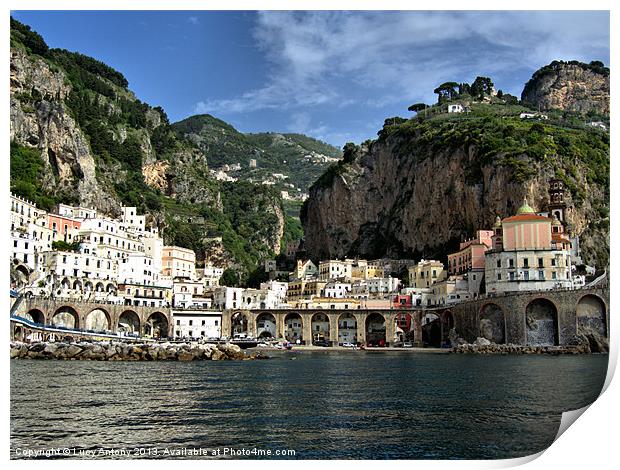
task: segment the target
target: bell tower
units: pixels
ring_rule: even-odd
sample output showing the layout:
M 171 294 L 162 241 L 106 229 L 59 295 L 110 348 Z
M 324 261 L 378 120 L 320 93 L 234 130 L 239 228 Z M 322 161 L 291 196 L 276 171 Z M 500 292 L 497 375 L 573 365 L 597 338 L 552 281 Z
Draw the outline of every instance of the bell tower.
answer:
M 548 210 L 550 218 L 556 217 L 565 227 L 566 221 L 565 215 L 566 215 L 565 191 L 565 186 L 563 181 L 556 178 L 549 179 L 549 199 Z

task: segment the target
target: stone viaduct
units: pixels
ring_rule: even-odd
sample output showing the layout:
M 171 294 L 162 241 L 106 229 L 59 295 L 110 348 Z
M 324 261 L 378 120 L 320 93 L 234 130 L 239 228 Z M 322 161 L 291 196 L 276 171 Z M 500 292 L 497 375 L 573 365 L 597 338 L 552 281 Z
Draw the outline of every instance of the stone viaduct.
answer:
M 608 338 L 609 324 L 609 290 L 606 286 L 575 290 L 559 290 L 536 292 L 524 292 L 486 297 L 445 307 L 379 310 L 361 310 L 286 309 L 276 310 L 224 310 L 222 317 L 222 336 L 246 335 L 254 338 L 269 337 L 310 344 L 314 340 L 324 340 L 333 345 L 344 342 L 392 345 L 396 342 L 411 341 L 414 346 L 429 346 L 440 347 L 447 344 L 450 330 L 454 328 L 459 336 L 472 343 L 478 337 L 483 337 L 498 344 L 509 343 L 524 345 L 566 345 L 578 332 L 594 332 Z
M 148 335 L 156 338 L 172 336 L 172 318 L 170 309 L 161 307 L 132 306 L 107 303 L 32 297 L 22 297 L 13 314 L 39 325 L 54 326 L 59 326 L 66 329 L 114 333 L 123 332 L 129 334 Z

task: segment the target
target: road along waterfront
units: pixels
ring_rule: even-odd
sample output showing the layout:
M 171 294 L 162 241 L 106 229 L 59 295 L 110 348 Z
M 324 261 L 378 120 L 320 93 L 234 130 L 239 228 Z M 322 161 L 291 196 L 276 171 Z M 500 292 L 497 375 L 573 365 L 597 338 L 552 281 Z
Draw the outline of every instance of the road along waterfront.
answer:
M 291 351 L 269 351 L 270 361 L 118 362 L 64 361 L 11 361 L 11 445 L 13 458 L 28 458 L 15 453 L 15 449 L 39 450 L 53 448 L 77 449 L 77 454 L 58 457 L 87 458 L 87 451 L 145 449 L 122 458 L 225 458 L 224 454 L 182 455 L 182 449 L 222 449 L 295 450 L 295 456 L 247 454 L 239 458 L 288 458 L 307 459 L 506 458 L 527 455 L 545 449 L 554 439 L 564 410 L 581 408 L 596 399 L 605 380 L 607 355 L 501 356 L 411 354 L 400 351 L 386 351 L 382 354 L 295 350 Z M 175 450 L 177 455 L 162 455 L 164 449 Z M 98 458 L 120 458 L 111 452 Z

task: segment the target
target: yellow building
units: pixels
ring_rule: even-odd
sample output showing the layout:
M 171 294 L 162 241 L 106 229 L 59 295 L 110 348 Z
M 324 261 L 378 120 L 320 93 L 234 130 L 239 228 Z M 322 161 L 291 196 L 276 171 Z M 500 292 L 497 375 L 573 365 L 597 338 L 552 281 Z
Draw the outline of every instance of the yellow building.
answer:
M 409 287 L 416 288 L 426 288 L 431 286 L 437 282 L 441 281 L 446 278 L 446 273 L 443 265 L 440 261 L 432 260 L 422 260 L 416 265 L 408 268 L 409 274 Z
M 287 301 L 289 302 L 303 299 L 310 300 L 316 297 L 320 297 L 325 286 L 326 282 L 315 280 L 297 280 L 289 283 L 287 293 Z

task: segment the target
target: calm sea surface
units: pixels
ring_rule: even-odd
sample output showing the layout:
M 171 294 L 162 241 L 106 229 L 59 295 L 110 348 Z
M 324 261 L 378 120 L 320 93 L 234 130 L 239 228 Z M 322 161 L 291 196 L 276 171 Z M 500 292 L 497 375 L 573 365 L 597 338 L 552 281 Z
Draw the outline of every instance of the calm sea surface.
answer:
M 11 360 L 11 438 L 12 458 L 23 458 L 24 451 L 69 448 L 70 458 L 85 458 L 85 453 L 114 448 L 117 458 L 171 458 L 165 451 L 180 452 L 188 448 L 202 449 L 204 453 L 231 448 L 237 451 L 294 449 L 297 459 L 355 458 L 360 459 L 508 458 L 531 454 L 547 447 L 556 435 L 562 411 L 580 408 L 595 400 L 603 386 L 608 356 L 476 356 L 390 352 L 290 352 L 271 352 L 272 360 L 233 362 L 103 362 Z

